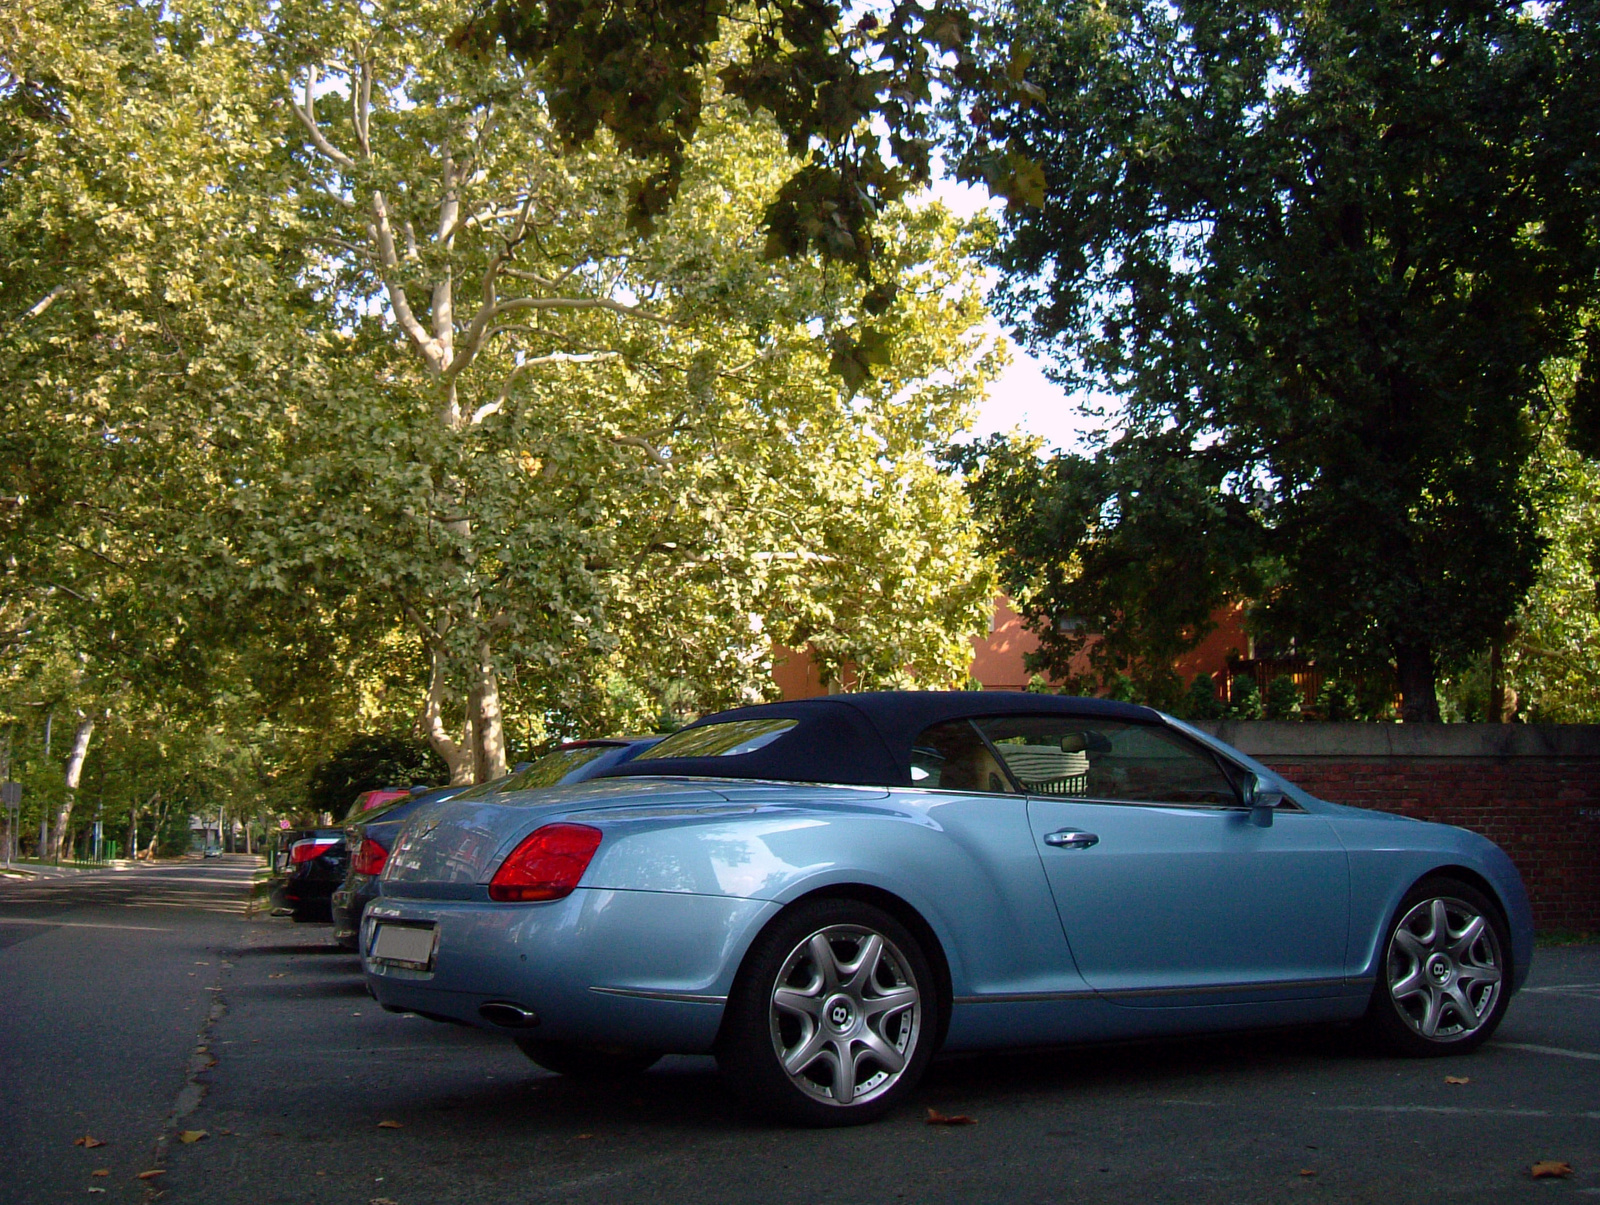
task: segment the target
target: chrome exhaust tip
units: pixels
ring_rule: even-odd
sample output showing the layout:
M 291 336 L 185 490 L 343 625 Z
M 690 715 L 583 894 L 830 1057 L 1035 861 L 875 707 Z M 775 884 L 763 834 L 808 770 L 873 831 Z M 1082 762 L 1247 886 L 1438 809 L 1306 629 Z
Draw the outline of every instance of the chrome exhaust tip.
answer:
M 478 1015 L 484 1020 L 499 1027 L 511 1029 L 535 1028 L 540 1022 L 538 1015 L 531 1010 L 510 1002 L 493 1001 L 482 1004 L 478 1010 Z

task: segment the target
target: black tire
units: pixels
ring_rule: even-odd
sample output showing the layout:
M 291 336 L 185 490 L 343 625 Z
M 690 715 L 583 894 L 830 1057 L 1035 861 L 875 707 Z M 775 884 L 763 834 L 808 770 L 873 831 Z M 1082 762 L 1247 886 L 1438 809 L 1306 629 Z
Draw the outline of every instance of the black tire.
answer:
M 576 1079 L 605 1080 L 625 1079 L 643 1074 L 662 1057 L 662 1053 L 628 1048 L 545 1041 L 531 1038 L 518 1038 L 517 1045 L 530 1060 L 546 1070 Z
M 935 979 L 920 943 L 896 918 L 876 907 L 856 900 L 831 898 L 801 903 L 781 915 L 758 936 L 745 958 L 728 1003 L 716 1052 L 719 1068 L 735 1092 L 754 1109 L 789 1122 L 821 1127 L 863 1124 L 883 1116 L 915 1090 L 933 1054 L 940 1028 L 940 1003 Z M 836 1097 L 841 1049 L 852 1064 L 843 1102 Z M 783 1067 L 781 1049 L 797 1060 L 814 1051 L 793 1075 Z M 825 944 L 826 972 L 812 953 L 820 939 Z
M 1512 972 L 1509 931 L 1499 904 L 1472 885 L 1443 875 L 1423 879 L 1405 895 L 1386 929 L 1377 964 L 1378 975 L 1366 1018 L 1367 1031 L 1388 1051 L 1410 1057 L 1434 1057 L 1468 1053 L 1490 1038 L 1503 1017 L 1509 1000 Z M 1477 936 L 1467 941 L 1464 930 L 1480 917 Z M 1444 933 L 1439 935 L 1438 920 L 1442 910 L 1445 922 Z

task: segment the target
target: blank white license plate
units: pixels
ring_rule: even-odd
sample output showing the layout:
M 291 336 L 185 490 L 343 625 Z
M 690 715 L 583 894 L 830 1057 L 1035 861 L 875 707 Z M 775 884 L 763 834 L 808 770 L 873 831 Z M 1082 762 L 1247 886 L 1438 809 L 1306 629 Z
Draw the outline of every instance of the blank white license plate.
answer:
M 424 970 L 430 969 L 435 941 L 435 928 L 406 925 L 385 924 L 379 923 L 369 956 L 375 959 L 398 963 Z

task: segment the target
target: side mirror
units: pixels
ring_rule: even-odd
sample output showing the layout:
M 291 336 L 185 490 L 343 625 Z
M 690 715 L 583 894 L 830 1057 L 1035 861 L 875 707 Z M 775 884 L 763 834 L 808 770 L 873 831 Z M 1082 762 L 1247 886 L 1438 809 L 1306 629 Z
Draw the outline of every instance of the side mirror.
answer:
M 1273 822 L 1273 812 L 1284 800 L 1283 792 L 1270 784 L 1259 775 L 1253 775 L 1249 783 L 1248 798 L 1252 823 L 1260 827 L 1270 827 Z

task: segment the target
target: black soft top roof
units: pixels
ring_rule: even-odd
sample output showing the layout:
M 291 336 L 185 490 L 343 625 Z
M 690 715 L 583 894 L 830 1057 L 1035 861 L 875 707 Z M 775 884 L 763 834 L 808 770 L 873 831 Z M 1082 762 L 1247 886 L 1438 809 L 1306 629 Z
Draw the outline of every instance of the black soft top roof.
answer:
M 702 718 L 684 731 L 734 720 L 789 718 L 797 721 L 796 727 L 779 739 L 749 753 L 729 756 L 633 759 L 597 777 L 652 776 L 687 776 L 889 786 L 908 786 L 912 743 L 927 726 L 950 719 L 1015 714 L 1067 714 L 1091 718 L 1151 721 L 1159 714 L 1145 707 L 1099 699 L 1018 692 L 928 692 L 904 691 L 836 695 L 733 709 Z

